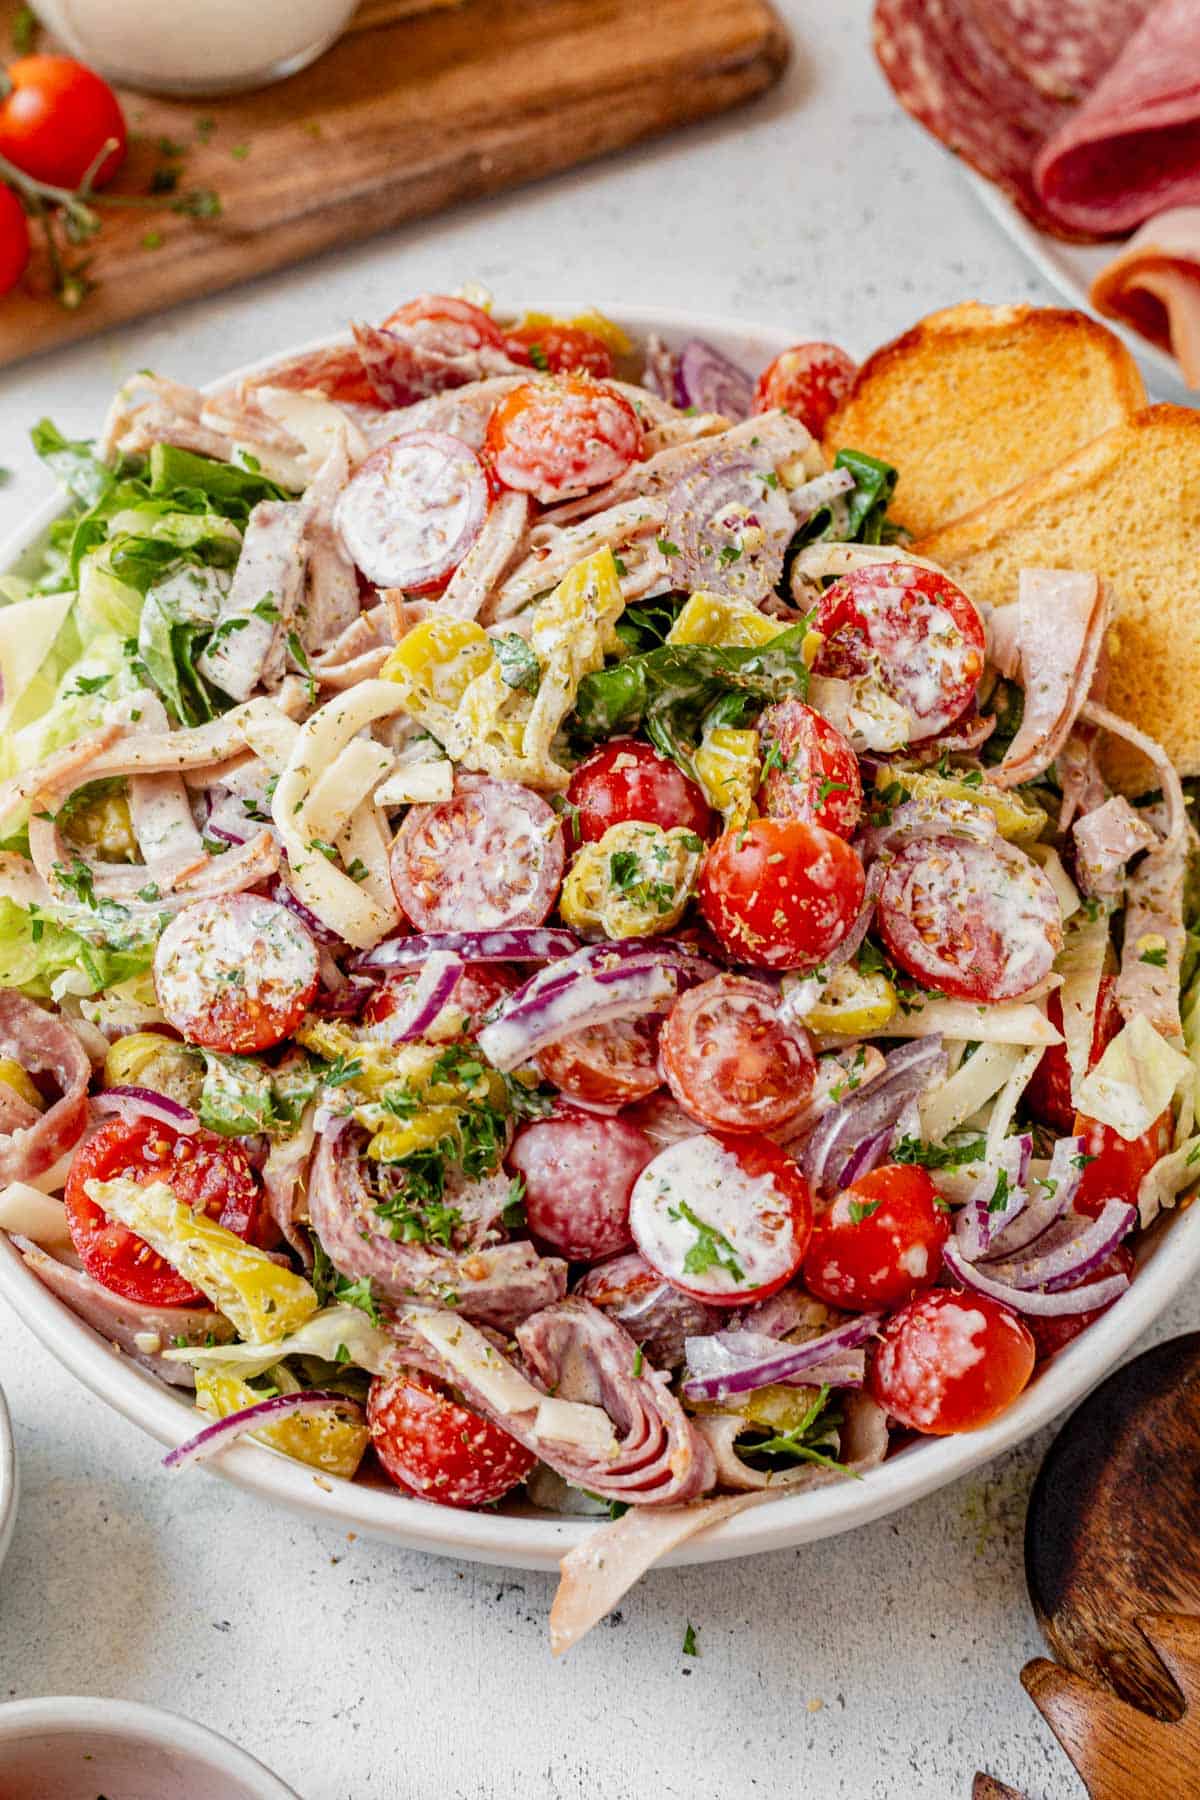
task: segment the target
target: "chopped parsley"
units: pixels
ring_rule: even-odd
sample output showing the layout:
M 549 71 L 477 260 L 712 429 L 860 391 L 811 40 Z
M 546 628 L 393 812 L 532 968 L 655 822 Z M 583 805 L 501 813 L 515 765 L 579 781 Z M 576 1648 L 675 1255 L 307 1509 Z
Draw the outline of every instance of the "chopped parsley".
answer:
M 1143 950 L 1138 958 L 1141 963 L 1165 969 L 1167 960 L 1167 950 L 1165 946 Z
M 656 545 L 661 554 L 667 557 L 674 557 L 680 554 L 679 546 L 668 539 L 660 537 L 656 539 Z
M 94 873 L 90 865 L 81 858 L 75 858 L 69 867 L 56 861 L 52 866 L 58 885 L 74 895 L 78 902 L 95 911 L 98 905 L 94 889 Z
M 364 1064 L 360 1058 L 349 1059 L 339 1054 L 324 1072 L 323 1079 L 327 1086 L 337 1088 L 355 1080 L 363 1073 Z
M 986 1139 L 982 1136 L 957 1144 L 938 1145 L 912 1136 L 904 1136 L 892 1153 L 892 1159 L 898 1163 L 915 1164 L 930 1169 L 952 1168 L 984 1160 L 986 1152 Z
M 849 1208 L 850 1222 L 857 1226 L 874 1214 L 882 1203 L 880 1200 L 870 1201 L 863 1201 L 855 1199 L 850 1201 Z
M 695 1629 L 690 1620 L 686 1626 L 682 1646 L 682 1654 L 691 1657 L 698 1657 L 699 1653 Z
M 1007 1171 L 1001 1169 L 998 1173 L 993 1192 L 988 1203 L 988 1209 L 989 1214 L 1004 1210 L 1010 1197 L 1011 1187 Z
M 504 633 L 493 638 L 492 643 L 502 679 L 508 687 L 534 694 L 538 691 L 542 676 L 541 666 L 537 655 L 523 637 L 516 633 Z
M 696 1241 L 687 1251 L 683 1265 L 685 1273 L 703 1274 L 715 1267 L 721 1267 L 736 1281 L 744 1281 L 744 1270 L 738 1261 L 733 1245 L 724 1234 L 701 1219 L 687 1202 L 681 1200 L 679 1205 L 668 1208 L 668 1217 L 677 1222 L 686 1222 L 696 1231 Z

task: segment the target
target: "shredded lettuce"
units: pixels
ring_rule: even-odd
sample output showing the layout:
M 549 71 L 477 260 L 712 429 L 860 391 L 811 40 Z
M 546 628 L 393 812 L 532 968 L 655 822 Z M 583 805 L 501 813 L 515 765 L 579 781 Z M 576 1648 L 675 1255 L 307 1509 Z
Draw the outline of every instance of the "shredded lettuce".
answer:
M 69 927 L 43 914 L 32 915 L 5 897 L 0 897 L 0 987 L 16 988 L 33 998 L 59 1000 L 67 994 L 90 995 L 145 972 L 152 963 L 154 945 L 152 941 L 120 948 L 95 943 Z

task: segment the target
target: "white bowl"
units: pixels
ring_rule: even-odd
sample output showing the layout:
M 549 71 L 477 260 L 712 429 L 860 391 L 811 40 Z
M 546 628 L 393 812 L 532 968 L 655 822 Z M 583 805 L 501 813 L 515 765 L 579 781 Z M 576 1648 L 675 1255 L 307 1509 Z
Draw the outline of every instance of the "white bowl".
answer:
M 94 1800 L 105 1794 L 116 1800 L 300 1800 L 295 1793 L 252 1756 L 208 1728 L 173 1713 L 141 1704 L 97 1698 L 56 1697 L 11 1702 L 0 1706 L 0 1794 L 7 1800 Z
M 694 1539 L 664 1560 L 676 1564 L 699 1563 L 770 1551 L 838 1534 L 901 1508 L 963 1475 L 1028 1437 L 1080 1398 L 1114 1366 L 1200 1269 L 1200 1210 L 1199 1205 L 1170 1215 L 1142 1243 L 1138 1276 L 1122 1299 L 1038 1375 L 1014 1406 L 983 1431 L 912 1443 L 862 1479 L 779 1499 L 769 1506 L 749 1509 Z M 241 1441 L 206 1466 L 259 1496 L 325 1522 L 422 1550 L 512 1567 L 550 1569 L 594 1527 L 526 1510 L 466 1512 L 405 1498 L 394 1487 L 324 1477 L 261 1446 Z M 122 1356 L 65 1308 L 24 1266 L 17 1251 L 0 1236 L 0 1290 L 43 1344 L 91 1390 L 166 1446 L 174 1446 L 193 1433 L 198 1418 L 188 1401 Z M 668 310 L 614 307 L 611 313 L 636 334 L 657 331 L 671 343 L 702 335 L 753 372 L 802 335 Z M 11 568 L 35 542 L 60 508 L 51 501 L 0 555 L 0 569 Z M 277 352 L 237 374 L 250 374 L 285 353 Z
M 0 1567 L 4 1563 L 11 1541 L 15 1525 L 19 1495 L 19 1477 L 10 1417 L 4 1395 L 0 1389 Z

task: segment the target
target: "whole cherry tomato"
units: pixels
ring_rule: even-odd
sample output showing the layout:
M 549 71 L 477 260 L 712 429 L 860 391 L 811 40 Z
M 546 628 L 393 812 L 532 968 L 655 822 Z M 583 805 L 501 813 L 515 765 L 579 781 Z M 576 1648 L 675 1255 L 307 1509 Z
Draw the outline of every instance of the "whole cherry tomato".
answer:
M 858 368 L 851 358 L 835 344 L 810 342 L 795 346 L 781 353 L 759 376 L 754 393 L 753 411 L 758 414 L 779 408 L 801 421 L 815 437 L 821 436 L 830 417 L 853 383 Z
M 937 1280 L 942 1264 L 942 1250 L 950 1231 L 945 1201 L 940 1202 L 927 1169 L 892 1163 L 860 1177 L 839 1194 L 815 1225 L 804 1265 L 804 1284 L 812 1294 L 836 1307 L 859 1311 L 900 1305 Z
M 1079 1186 L 1072 1201 L 1075 1212 L 1091 1218 L 1098 1217 L 1109 1199 L 1114 1198 L 1136 1204 L 1140 1182 L 1158 1160 L 1171 1148 L 1174 1120 L 1169 1106 L 1144 1134 L 1131 1141 L 1126 1140 L 1110 1127 L 1079 1113 L 1074 1120 L 1074 1133 L 1083 1139 L 1083 1154 L 1086 1159 Z
M 731 958 L 774 969 L 813 969 L 842 941 L 862 908 L 865 889 L 864 865 L 846 841 L 815 824 L 789 819 L 759 819 L 717 838 L 704 861 L 698 891 L 699 906 L 708 924 Z
M 25 173 L 52 186 L 75 189 L 92 170 L 92 187 L 101 188 L 113 178 L 124 161 L 127 148 L 127 126 L 115 93 L 98 75 L 70 57 L 54 55 L 31 55 L 8 64 L 6 74 L 10 89 L 0 103 L 0 153 Z M 96 170 L 96 160 L 110 140 L 114 146 Z
M 633 821 L 657 824 L 665 831 L 680 826 L 706 838 L 714 818 L 702 790 L 669 758 L 649 745 L 632 738 L 619 737 L 610 741 L 583 760 L 574 771 L 566 793 L 574 832 L 580 842 L 598 841 L 611 825 Z
M 868 1389 L 874 1399 L 902 1424 L 925 1434 L 942 1435 L 978 1429 L 1007 1409 L 1027 1385 L 1035 1363 L 1035 1347 L 1032 1335 L 1015 1313 L 989 1299 L 973 1293 L 932 1290 L 911 1301 L 886 1322 L 868 1373 Z

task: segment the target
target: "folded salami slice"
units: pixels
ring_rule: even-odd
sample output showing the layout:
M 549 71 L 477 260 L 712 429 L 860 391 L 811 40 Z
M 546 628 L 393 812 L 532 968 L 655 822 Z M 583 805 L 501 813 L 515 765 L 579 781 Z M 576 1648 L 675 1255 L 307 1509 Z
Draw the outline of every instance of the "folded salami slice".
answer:
M 10 1058 L 28 1073 L 50 1075 L 60 1093 L 44 1112 L 7 1119 L 9 1129 L 0 1130 L 0 1185 L 17 1180 L 31 1181 L 53 1165 L 77 1142 L 87 1124 L 87 1088 L 92 1066 L 83 1045 L 68 1025 L 12 989 L 0 990 L 0 1055 Z
M 969 0 L 979 26 L 1012 69 L 1045 94 L 1062 99 L 1083 99 L 1098 83 L 1152 7 L 1154 0 Z
M 1050 220 L 1033 187 L 1032 166 L 1040 143 L 1061 126 L 1070 113 L 1066 104 L 1039 91 L 1003 57 L 977 22 L 974 0 L 877 0 L 874 21 L 875 50 L 884 72 L 905 109 L 943 143 L 983 175 L 997 184 L 1033 222 L 1044 225 Z
M 1168 209 L 1200 202 L 1200 13 L 1193 0 L 1160 0 L 1091 95 L 1043 147 L 1033 169 L 1037 197 L 1057 230 L 1113 237 Z

